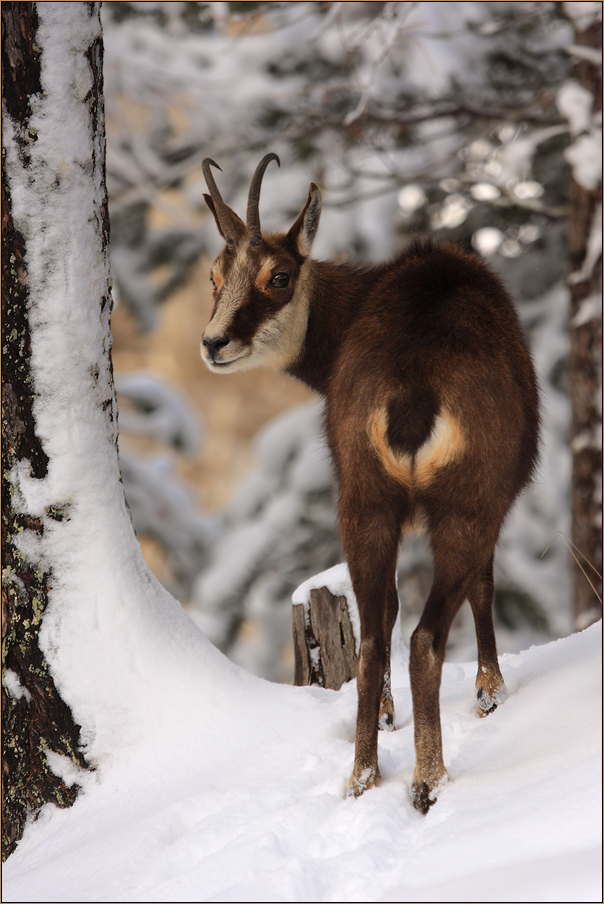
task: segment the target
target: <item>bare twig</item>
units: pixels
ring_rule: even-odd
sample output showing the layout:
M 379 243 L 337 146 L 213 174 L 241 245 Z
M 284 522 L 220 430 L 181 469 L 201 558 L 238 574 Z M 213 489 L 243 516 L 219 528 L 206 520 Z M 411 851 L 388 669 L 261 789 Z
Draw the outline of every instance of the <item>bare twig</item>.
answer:
M 571 555 L 585 577 L 601 605 L 603 601 L 576 555 L 575 550 L 601 580 L 602 576 L 594 566 L 574 543 L 567 538 L 563 531 L 558 531 L 557 534 L 548 545 L 541 555 L 542 558 L 559 536 L 562 536 Z

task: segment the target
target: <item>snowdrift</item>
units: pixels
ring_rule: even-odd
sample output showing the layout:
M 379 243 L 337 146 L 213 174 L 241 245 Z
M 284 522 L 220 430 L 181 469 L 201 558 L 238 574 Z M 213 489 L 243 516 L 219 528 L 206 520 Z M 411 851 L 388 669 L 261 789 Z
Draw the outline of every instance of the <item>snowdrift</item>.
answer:
M 96 713 L 95 734 L 89 740 L 99 767 L 70 811 L 47 806 L 5 866 L 3 901 L 599 901 L 601 896 L 601 623 L 579 634 L 500 659 L 510 698 L 486 720 L 478 717 L 473 692 L 476 663 L 444 665 L 442 715 L 445 757 L 451 780 L 426 818 L 415 812 L 407 795 L 414 763 L 410 692 L 403 650 L 393 664 L 397 731 L 379 735 L 382 786 L 355 800 L 345 799 L 345 783 L 352 766 L 356 702 L 355 681 L 337 692 L 272 684 L 247 674 L 222 657 L 167 599 L 162 645 L 155 618 L 145 643 L 124 644 L 115 662 L 90 662 L 89 707 Z M 112 687 L 116 702 L 101 688 L 117 664 Z

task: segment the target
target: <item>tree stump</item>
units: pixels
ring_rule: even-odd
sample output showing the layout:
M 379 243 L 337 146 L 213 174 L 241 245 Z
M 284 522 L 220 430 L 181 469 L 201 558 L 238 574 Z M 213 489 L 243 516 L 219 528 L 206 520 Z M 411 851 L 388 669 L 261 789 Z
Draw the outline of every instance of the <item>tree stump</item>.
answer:
M 322 687 L 337 690 L 346 682 L 356 677 L 356 661 L 355 640 L 348 609 L 346 597 L 333 595 L 326 587 L 310 590 L 310 603 L 307 613 L 303 604 L 293 605 L 293 626 L 295 661 L 294 685 L 299 686 L 316 684 Z

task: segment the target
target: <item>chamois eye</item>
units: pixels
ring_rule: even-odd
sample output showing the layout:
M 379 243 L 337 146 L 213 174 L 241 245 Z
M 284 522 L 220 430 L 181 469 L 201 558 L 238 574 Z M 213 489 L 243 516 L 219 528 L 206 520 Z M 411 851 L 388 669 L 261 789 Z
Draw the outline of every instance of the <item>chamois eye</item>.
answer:
M 289 284 L 290 278 L 288 274 L 284 272 L 277 273 L 271 280 L 269 284 L 273 287 L 280 288 L 286 288 Z
M 210 275 L 210 281 L 212 285 L 214 290 L 218 289 L 215 281 L 212 275 Z

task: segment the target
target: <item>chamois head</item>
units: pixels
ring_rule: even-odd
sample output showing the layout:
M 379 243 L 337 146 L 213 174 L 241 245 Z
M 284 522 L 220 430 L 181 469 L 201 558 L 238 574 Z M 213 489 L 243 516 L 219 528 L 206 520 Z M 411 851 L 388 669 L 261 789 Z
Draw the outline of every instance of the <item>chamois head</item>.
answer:
M 306 330 L 308 314 L 308 298 L 306 289 L 307 261 L 318 225 L 321 209 L 321 195 L 316 185 L 311 184 L 308 200 L 289 232 L 262 235 L 259 214 L 259 198 L 262 179 L 267 166 L 273 159 L 280 165 L 277 154 L 269 153 L 261 160 L 254 174 L 249 191 L 246 224 L 223 201 L 209 167 L 221 168 L 208 157 L 201 164 L 210 193 L 204 197 L 215 218 L 218 229 L 225 241 L 225 248 L 214 262 L 211 273 L 215 302 L 211 319 L 202 337 L 201 355 L 209 369 L 215 372 L 236 371 L 260 365 L 269 365 L 281 369 L 294 361 L 299 354 Z

